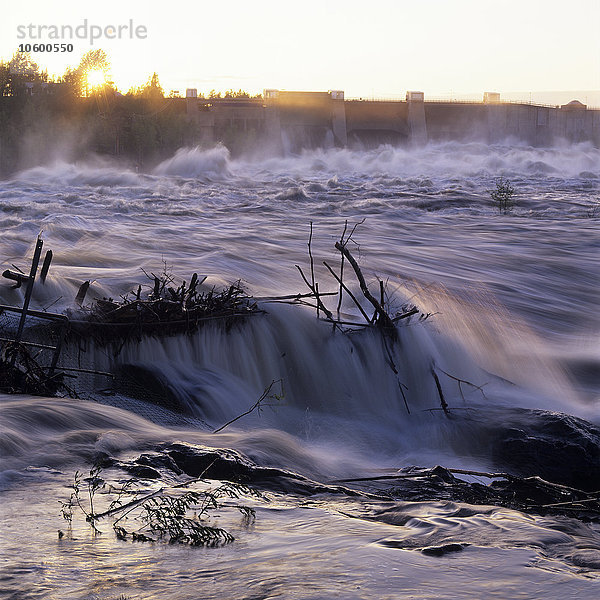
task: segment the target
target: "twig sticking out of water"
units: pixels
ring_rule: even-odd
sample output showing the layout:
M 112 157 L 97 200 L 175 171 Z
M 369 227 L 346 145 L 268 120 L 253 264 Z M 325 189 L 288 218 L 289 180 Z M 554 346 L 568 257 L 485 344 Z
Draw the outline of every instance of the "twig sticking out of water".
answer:
M 302 270 L 298 264 L 296 267 L 299 271 L 304 281 L 309 288 L 316 299 L 317 307 L 317 317 L 319 317 L 319 311 L 323 311 L 329 320 L 333 321 L 333 314 L 325 306 L 321 300 L 319 293 L 319 284 L 315 281 L 314 266 L 314 261 L 312 253 L 313 224 L 311 220 L 310 225 L 310 233 L 307 245 L 308 247 L 308 252 L 310 260 L 311 282 L 309 283 Z
M 29 349 L 35 344 L 29 344 L 29 348 L 22 343 L 4 339 L 0 339 L 0 391 L 6 393 L 25 393 L 42 396 L 53 396 L 59 393 L 75 398 L 78 394 L 63 382 L 67 375 L 60 372 L 49 374 L 38 362 L 36 357 Z M 41 344 L 37 347 L 43 348 Z
M 463 401 L 465 400 L 463 392 L 461 385 L 464 384 L 474 388 L 479 391 L 482 395 L 484 399 L 488 399 L 487 398 L 483 389 L 486 384 L 479 386 L 467 380 L 462 379 L 450 374 L 442 369 L 438 367 L 438 370 L 445 375 L 458 383 L 458 387 Z
M 339 279 L 335 275 L 333 276 L 338 280 L 340 285 L 339 292 L 339 296 L 337 308 L 337 314 L 339 319 L 343 296 L 343 291 L 344 289 L 349 292 L 348 288 L 342 283 L 343 281 L 345 258 L 342 253 L 340 264 L 340 272 Z M 360 222 L 355 223 L 349 235 L 346 237 L 348 226 L 348 222 L 346 219 L 343 231 L 340 237 L 339 243 L 345 246 L 348 242 L 352 240 L 352 237 L 358 226 L 365 222 L 365 217 Z M 362 308 L 356 301 L 356 300 L 352 294 L 350 294 L 351 297 L 362 312 Z M 365 315 L 366 320 L 368 320 Z
M 366 322 L 370 324 L 370 319 L 356 298 L 348 287 L 344 283 L 341 277 L 343 276 L 343 266 L 342 269 L 342 273 L 339 277 L 333 270 L 329 264 L 325 261 L 322 262 L 325 266 L 340 285 L 340 290 L 345 290 L 353 301 L 363 316 Z M 338 317 L 339 315 L 339 307 L 338 309 Z M 342 260 L 344 256 L 342 253 Z M 340 299 L 341 297 L 341 291 L 340 293 Z
M 358 226 L 363 223 L 364 219 L 354 225 L 348 234 L 348 221 L 345 221 L 344 228 L 339 241 L 335 242 L 335 247 L 340 253 L 340 270 L 338 275 L 334 269 L 326 260 L 322 262 L 339 286 L 337 309 L 337 318 L 333 317 L 332 311 L 325 306 L 318 292 L 318 284 L 315 280 L 314 269 L 314 259 L 312 251 L 313 226 L 311 221 L 308 247 L 311 275 L 311 280 L 306 276 L 299 265 L 296 266 L 304 282 L 311 291 L 310 295 L 316 297 L 317 318 L 321 312 L 325 315 L 325 321 L 332 323 L 335 331 L 336 326 L 343 332 L 342 326 L 361 327 L 377 327 L 383 335 L 383 341 L 387 359 L 387 363 L 397 378 L 399 374 L 393 359 L 392 350 L 394 343 L 399 342 L 396 323 L 419 313 L 419 309 L 413 306 L 403 306 L 404 312 L 392 318 L 386 310 L 385 283 L 379 280 L 379 300 L 370 292 L 363 274 L 356 260 L 348 248 L 349 242 L 356 243 L 353 236 Z M 374 308 L 374 315 L 370 317 L 350 288 L 343 279 L 346 260 L 351 265 L 357 279 L 363 295 Z M 342 296 L 345 291 L 362 316 L 365 322 L 353 322 L 340 319 Z M 411 413 L 404 390 L 409 389 L 398 379 L 398 386 L 408 413 Z M 391 343 L 391 348 L 388 344 L 388 337 Z
M 432 363 L 430 371 L 435 382 L 438 393 L 440 400 L 441 407 L 445 414 L 449 415 L 448 405 L 445 399 L 441 385 L 433 364 Z
M 306 285 L 308 286 L 316 300 L 317 304 L 317 310 L 321 310 L 326 315 L 329 320 L 334 321 L 333 315 L 322 302 L 317 289 L 316 288 L 316 284 L 314 287 L 307 279 L 299 265 L 295 265 L 299 272 Z
M 248 410 L 232 419 L 220 427 L 214 430 L 213 433 L 218 433 L 233 423 L 256 410 L 259 412 L 262 408 L 264 401 L 268 399 L 271 400 L 279 401 L 284 397 L 283 382 L 282 378 L 277 380 L 272 380 L 268 387 L 263 392 L 259 398 Z M 281 390 L 279 394 L 271 393 L 272 387 L 278 383 L 281 383 Z
M 364 219 L 354 225 L 348 234 L 348 224 L 346 220 L 340 240 L 335 243 L 335 247 L 340 253 L 340 268 L 339 275 L 327 261 L 322 262 L 338 285 L 337 319 L 332 312 L 324 303 L 321 297 L 329 294 L 319 292 L 319 285 L 315 278 L 314 260 L 312 245 L 314 230 L 311 221 L 308 243 L 308 249 L 310 272 L 310 280 L 299 265 L 295 265 L 305 283 L 311 292 L 309 296 L 315 297 L 316 301 L 317 318 L 322 312 L 326 319 L 333 324 L 334 329 L 343 325 L 358 326 L 377 326 L 389 336 L 395 339 L 397 335 L 395 323 L 420 312 L 415 306 L 403 306 L 405 312 L 392 318 L 385 309 L 385 285 L 383 281 L 379 281 L 379 300 L 370 292 L 363 274 L 356 260 L 348 248 L 349 242 L 356 243 L 353 237 L 357 227 L 364 222 Z M 344 268 L 346 261 L 351 265 L 364 296 L 375 309 L 373 316 L 369 317 L 366 311 L 344 280 Z M 344 291 L 350 297 L 364 319 L 364 323 L 351 323 L 340 318 L 341 305 Z

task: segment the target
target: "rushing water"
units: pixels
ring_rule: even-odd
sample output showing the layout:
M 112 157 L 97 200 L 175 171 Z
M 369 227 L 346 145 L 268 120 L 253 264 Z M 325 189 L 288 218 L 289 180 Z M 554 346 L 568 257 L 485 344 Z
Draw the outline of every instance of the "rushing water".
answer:
M 28 170 L 0 184 L 1 268 L 25 267 L 39 230 L 55 257 L 47 284 L 36 288 L 32 304 L 57 310 L 69 308 L 81 282 L 90 278 L 92 295 L 117 297 L 145 282 L 144 273 L 172 265 L 174 275 L 185 280 L 194 272 L 207 276 L 208 287 L 240 279 L 254 297 L 306 292 L 294 264 L 308 266 L 307 239 L 313 222 L 312 250 L 321 290 L 337 288 L 321 261 L 338 264 L 334 244 L 347 223 L 358 223 L 353 250 L 369 280 L 384 279 L 392 307 L 409 301 L 433 316 L 400 328 L 400 343 L 392 350 L 395 375 L 379 337 L 368 332 L 336 335 L 306 307 L 263 303 L 266 312 L 229 331 L 210 325 L 192 336 L 126 344 L 117 362 L 138 365 L 169 381 L 188 419 L 125 397 L 105 397 L 103 403 L 2 396 L 3 571 L 0 592 L 11 598 L 251 598 L 457 598 L 596 598 L 600 592 L 600 529 L 571 519 L 533 516 L 506 509 L 441 502 L 398 502 L 321 495 L 301 500 L 295 495 L 273 494 L 269 504 L 256 501 L 257 520 L 249 530 L 232 521 L 236 543 L 215 550 L 118 542 L 111 535 L 93 536 L 82 523 L 74 525 L 73 537 L 57 540 L 56 530 L 62 527 L 57 500 L 65 499 L 75 470 L 87 471 L 97 451 L 125 457 L 176 440 L 237 449 L 259 464 L 288 469 L 320 481 L 377 474 L 409 465 L 497 469 L 489 447 L 489 432 L 509 423 L 518 427 L 518 408 L 553 410 L 600 423 L 600 317 L 597 309 L 600 287 L 600 150 L 584 145 L 540 149 L 523 146 L 448 143 L 419 149 L 319 150 L 289 157 L 231 160 L 226 149 L 183 149 L 150 173 L 142 174 L 98 160 L 75 164 L 57 163 Z M 208 432 L 247 410 L 271 380 L 282 378 L 286 396 L 274 406 L 242 418 L 217 436 Z M 441 378 L 454 418 L 443 417 L 430 365 L 483 387 L 485 392 Z M 509 178 L 516 191 L 514 210 L 503 216 L 489 200 L 497 177 Z M 422 547 L 451 542 L 470 544 L 458 554 L 435 558 L 418 552 Z M 102 349 L 89 348 L 84 360 L 102 371 L 116 366 Z M 3 303 L 21 303 L 23 293 L 6 284 L 0 288 Z M 342 309 L 348 319 L 357 313 L 350 301 Z

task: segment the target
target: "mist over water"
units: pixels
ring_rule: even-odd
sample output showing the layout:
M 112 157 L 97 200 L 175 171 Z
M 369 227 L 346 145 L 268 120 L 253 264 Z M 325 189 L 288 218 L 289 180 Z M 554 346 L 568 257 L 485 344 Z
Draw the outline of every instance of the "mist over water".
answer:
M 205 275 L 208 288 L 239 280 L 255 296 L 281 295 L 306 291 L 294 265 L 308 266 L 307 241 L 312 221 L 316 276 L 322 290 L 338 288 L 321 263 L 339 264 L 334 246 L 345 225 L 358 223 L 353 250 L 368 280 L 383 279 L 395 309 L 410 301 L 432 317 L 399 329 L 401 343 L 393 349 L 394 375 L 379 337 L 367 332 L 332 336 L 330 327 L 315 320 L 312 309 L 262 303 L 265 313 L 228 332 L 210 325 L 188 338 L 175 337 L 127 344 L 117 359 L 91 345 L 82 361 L 98 369 L 138 366 L 169 383 L 186 419 L 129 397 L 102 399 L 103 404 L 79 401 L 2 397 L 4 479 L 10 502 L 16 502 L 18 486 L 42 486 L 49 502 L 74 465 L 81 469 L 97 452 L 136 453 L 169 439 L 238 449 L 258 463 L 296 471 L 320 481 L 416 464 L 494 468 L 489 451 L 489 432 L 517 421 L 515 409 L 541 409 L 576 415 L 600 425 L 600 318 L 597 307 L 600 296 L 600 150 L 586 144 L 536 148 L 508 143 L 495 145 L 448 143 L 408 149 L 383 146 L 375 150 L 321 149 L 283 157 L 231 159 L 226 148 L 183 148 L 148 174 L 104 162 L 55 163 L 29 169 L 0 184 L 1 268 L 27 267 L 38 231 L 55 256 L 47 284 L 35 287 L 33 306 L 58 311 L 70 308 L 80 283 L 91 279 L 90 297 L 118 297 L 146 281 L 140 268 L 156 272 L 168 264 L 178 280 Z M 411 531 L 415 539 L 443 540 L 458 527 L 476 548 L 461 572 L 441 571 L 450 592 L 460 590 L 465 573 L 479 573 L 485 563 L 506 564 L 503 580 L 514 592 L 530 580 L 541 586 L 543 573 L 578 593 L 599 580 L 581 582 L 571 559 L 588 542 L 600 553 L 600 544 L 571 528 L 558 535 L 555 524 L 509 511 L 457 516 L 454 506 L 430 503 L 422 515 L 416 507 Z M 242 581 L 251 581 L 251 571 L 265 569 L 276 538 L 286 552 L 304 526 L 311 534 L 297 541 L 304 561 L 332 568 L 323 554 L 337 550 L 346 572 L 375 573 L 377 560 L 412 585 L 429 568 L 423 558 L 399 565 L 393 550 L 369 546 L 374 540 L 400 534 L 391 513 L 363 506 L 374 519 L 343 524 L 323 505 L 308 519 L 292 501 L 285 509 L 296 530 L 265 508 L 256 552 L 245 562 L 236 552 L 219 556 L 239 566 Z M 286 395 L 280 405 L 249 415 L 215 437 L 209 431 L 245 411 L 272 380 L 283 378 Z M 454 418 L 444 419 L 430 371 L 432 365 L 485 389 L 461 390 L 451 378 L 442 380 Z M 498 177 L 509 179 L 516 191 L 512 213 L 501 215 L 489 197 Z M 166 576 L 148 597 L 185 597 L 198 581 L 176 592 Z M 302 592 L 300 581 L 282 566 L 277 571 L 297 597 L 323 597 Z M 361 574 L 340 584 L 345 597 L 363 598 Z M 0 283 L 0 302 L 22 303 L 22 289 L 14 290 Z M 117 565 L 129 562 L 129 553 L 104 543 L 103 549 Z M 160 560 L 164 571 L 175 573 L 179 554 L 169 549 Z M 219 583 L 206 597 L 230 597 L 238 588 Z M 333 528 L 350 527 L 354 533 L 320 537 Z M 347 301 L 341 311 L 350 319 L 357 309 Z M 548 583 L 545 597 L 558 597 Z M 398 382 L 406 387 L 407 410 Z M 134 550 L 141 561 L 148 549 Z

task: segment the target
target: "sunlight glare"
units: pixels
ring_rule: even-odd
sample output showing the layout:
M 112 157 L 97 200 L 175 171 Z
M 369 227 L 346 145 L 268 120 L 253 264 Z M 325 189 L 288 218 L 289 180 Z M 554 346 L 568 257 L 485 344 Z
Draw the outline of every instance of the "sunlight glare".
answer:
M 86 77 L 88 85 L 93 89 L 100 87 L 104 85 L 106 81 L 105 72 L 100 69 L 92 69 L 86 73 Z

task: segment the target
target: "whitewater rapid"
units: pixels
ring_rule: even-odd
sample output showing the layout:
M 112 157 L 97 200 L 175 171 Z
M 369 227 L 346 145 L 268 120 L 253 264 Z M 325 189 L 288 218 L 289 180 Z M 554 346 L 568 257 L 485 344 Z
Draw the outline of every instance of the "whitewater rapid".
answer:
M 509 143 L 498 145 L 445 143 L 410 149 L 384 147 L 368 151 L 341 149 L 311 150 L 295 156 L 231 158 L 225 148 L 184 148 L 146 174 L 96 157 L 72 164 L 61 161 L 27 170 L 0 184 L 1 268 L 27 267 L 38 232 L 55 255 L 49 279 L 35 289 L 32 306 L 59 312 L 71 308 L 80 283 L 91 280 L 89 298 L 118 297 L 147 282 L 144 273 L 169 268 L 178 282 L 196 273 L 206 277 L 206 290 L 240 280 L 250 294 L 261 297 L 307 291 L 294 265 L 308 266 L 307 241 L 312 222 L 315 271 L 321 290 L 338 288 L 321 262 L 339 263 L 334 246 L 345 226 L 358 223 L 352 248 L 369 282 L 384 281 L 393 311 L 411 303 L 432 316 L 400 326 L 400 342 L 389 351 L 376 334 L 364 330 L 345 335 L 316 320 L 313 308 L 260 302 L 264 312 L 229 330 L 210 325 L 189 336 L 130 342 L 115 352 L 95 345 L 64 350 L 71 365 L 106 370 L 138 368 L 169 389 L 169 404 L 147 406 L 148 388 L 141 395 L 89 393 L 94 402 L 2 396 L 2 482 L 6 500 L 4 545 L 11 589 L 18 597 L 55 598 L 57 586 L 66 586 L 66 597 L 116 598 L 119 593 L 145 593 L 144 598 L 189 598 L 204 581 L 181 566 L 198 558 L 182 549 L 133 547 L 87 537 L 83 526 L 74 546 L 56 545 L 53 507 L 75 469 L 84 471 L 99 453 L 131 457 L 171 439 L 235 449 L 261 465 L 288 469 L 320 481 L 390 471 L 410 464 L 495 469 L 492 435 L 526 426 L 522 410 L 538 409 L 578 416 L 600 426 L 600 319 L 597 308 L 600 291 L 600 150 L 585 144 L 538 148 Z M 323 598 L 336 582 L 343 598 L 394 597 L 399 586 L 420 597 L 456 597 L 470 581 L 473 597 L 483 597 L 489 585 L 505 597 L 539 597 L 593 597 L 599 581 L 591 575 L 600 547 L 600 532 L 557 522 L 502 509 L 469 511 L 451 503 L 395 503 L 384 507 L 365 501 L 314 500 L 308 512 L 291 497 L 278 497 L 273 508 L 260 506 L 256 528 L 236 548 L 200 551 L 209 582 L 205 598 L 231 597 L 247 588 L 263 597 Z M 444 562 L 438 573 L 431 573 L 432 559 L 396 547 L 450 539 L 455 534 L 473 546 L 461 563 Z M 42 522 L 42 541 L 54 557 L 46 562 L 31 542 L 31 560 L 14 558 L 19 539 L 14 524 L 21 509 L 28 522 Z M 210 431 L 247 410 L 271 381 L 283 380 L 282 397 L 214 436 Z M 509 179 L 516 190 L 514 210 L 501 215 L 489 195 L 499 177 Z M 115 585 L 75 583 L 75 574 L 94 561 L 104 566 Z M 445 419 L 431 371 L 435 365 L 454 417 Z M 0 283 L 0 302 L 20 304 L 23 290 Z M 152 561 L 160 577 L 144 566 L 127 583 L 120 575 Z M 393 515 L 412 510 L 409 529 L 400 528 Z M 346 319 L 359 316 L 347 297 L 341 311 Z M 306 590 L 293 562 L 310 574 Z M 23 496 L 39 494 L 39 501 L 21 508 Z M 483 572 L 491 564 L 498 581 L 492 585 Z M 101 377 L 89 384 L 95 392 L 107 386 Z M 225 577 L 232 568 L 239 574 L 238 584 Z M 460 385 L 444 372 L 474 385 Z

